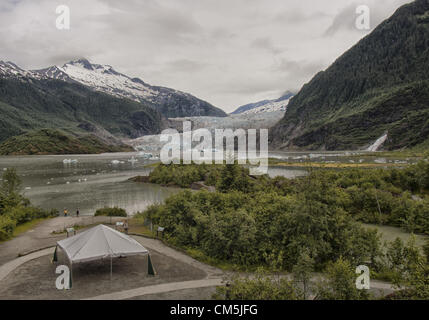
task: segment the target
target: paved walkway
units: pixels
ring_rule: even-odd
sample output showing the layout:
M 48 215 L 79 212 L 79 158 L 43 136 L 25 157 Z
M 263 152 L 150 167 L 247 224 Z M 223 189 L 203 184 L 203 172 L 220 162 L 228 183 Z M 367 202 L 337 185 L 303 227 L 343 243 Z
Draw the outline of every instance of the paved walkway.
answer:
M 183 282 L 169 283 L 151 286 L 147 286 L 135 289 L 128 290 L 107 294 L 85 299 L 83 300 L 122 300 L 129 299 L 146 295 L 163 293 L 177 291 L 181 290 L 211 287 L 222 285 L 222 279 L 206 279 L 202 280 L 188 281 Z
M 7 277 L 10 273 L 21 265 L 27 262 L 38 258 L 41 257 L 49 255 L 53 255 L 55 248 L 49 248 L 21 257 L 20 257 L 0 266 L 0 281 Z
M 55 246 L 56 242 L 65 238 L 65 235 L 52 235 L 52 231 L 58 231 L 64 229 L 64 226 L 74 225 L 80 222 L 82 218 L 66 217 L 58 217 L 46 220 L 37 225 L 32 229 L 10 240 L 4 242 L 0 244 L 0 265 L 4 264 L 18 257 L 18 255 L 27 252 L 52 246 Z
M 225 272 L 215 267 L 208 265 L 197 260 L 191 257 L 184 253 L 167 246 L 159 240 L 146 238 L 145 237 L 133 236 L 134 239 L 138 241 L 142 245 L 150 250 L 154 250 L 160 253 L 179 261 L 187 264 L 204 271 L 207 275 L 207 279 L 214 278 L 222 278 L 225 274 Z

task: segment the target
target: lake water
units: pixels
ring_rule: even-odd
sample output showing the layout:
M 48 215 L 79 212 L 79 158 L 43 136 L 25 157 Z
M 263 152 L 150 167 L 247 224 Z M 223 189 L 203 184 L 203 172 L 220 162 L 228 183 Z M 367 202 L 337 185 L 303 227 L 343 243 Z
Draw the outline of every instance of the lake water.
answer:
M 148 175 L 150 170 L 144 166 L 151 162 L 138 158 L 138 162 L 128 162 L 137 153 L 119 153 L 115 154 L 63 156 L 22 156 L 0 157 L 0 170 L 12 167 L 16 168 L 23 182 L 23 191 L 25 195 L 35 205 L 47 209 L 56 208 L 61 212 L 66 208 L 73 215 L 78 207 L 82 215 L 93 215 L 97 208 L 117 206 L 126 209 L 129 214 L 144 210 L 152 204 L 163 202 L 167 197 L 177 192 L 179 189 L 166 188 L 156 185 L 130 182 L 128 179 L 137 175 Z M 63 163 L 64 159 L 77 160 L 77 163 Z M 114 165 L 112 161 L 120 161 Z
M 24 194 L 35 205 L 47 209 L 56 208 L 62 212 L 66 207 L 73 215 L 78 207 L 82 215 L 93 215 L 97 208 L 117 206 L 126 209 L 129 214 L 144 210 L 150 205 L 163 202 L 169 196 L 179 191 L 179 189 L 167 188 L 156 185 L 130 182 L 129 178 L 139 175 L 148 175 L 152 169 L 146 166 L 153 163 L 138 156 L 138 153 L 114 153 L 116 154 L 61 156 L 16 156 L 0 157 L 0 170 L 15 167 L 23 181 Z M 270 153 L 270 157 L 283 158 L 296 163 L 310 158 L 316 161 L 335 161 L 355 155 L 348 153 L 326 153 L 317 154 L 305 153 Z M 301 168 L 275 166 L 270 168 L 268 173 L 271 177 L 282 176 L 289 178 L 306 175 L 307 171 Z M 70 163 L 64 163 L 64 159 L 74 160 Z M 130 160 L 136 158 L 137 162 Z

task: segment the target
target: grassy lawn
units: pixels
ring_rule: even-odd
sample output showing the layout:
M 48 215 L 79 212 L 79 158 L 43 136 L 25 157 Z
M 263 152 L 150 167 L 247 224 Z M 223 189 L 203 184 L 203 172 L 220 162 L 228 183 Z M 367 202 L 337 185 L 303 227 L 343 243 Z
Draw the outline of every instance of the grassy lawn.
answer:
M 36 219 L 20 225 L 16 227 L 11 238 L 9 239 L 1 241 L 0 242 L 1 243 L 3 243 L 12 239 L 32 229 L 44 221 L 45 221 L 51 218 L 39 218 L 41 219 Z
M 144 225 L 144 219 L 136 217 L 132 218 L 128 220 L 129 229 L 129 233 L 134 234 L 142 235 L 151 238 L 156 238 L 156 231 L 151 231 L 149 227 Z M 155 226 L 153 226 L 153 230 L 157 230 Z
M 20 225 L 15 228 L 12 238 L 15 237 L 16 237 L 30 230 L 35 227 L 42 222 L 47 220 L 51 218 L 39 218 L 41 219 L 36 219 Z

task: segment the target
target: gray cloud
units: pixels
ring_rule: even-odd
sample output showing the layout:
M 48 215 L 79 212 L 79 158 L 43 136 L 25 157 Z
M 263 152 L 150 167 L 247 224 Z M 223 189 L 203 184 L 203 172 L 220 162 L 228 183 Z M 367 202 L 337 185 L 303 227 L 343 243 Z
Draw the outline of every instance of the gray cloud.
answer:
M 301 83 L 307 79 L 308 79 L 326 67 L 322 62 L 318 61 L 303 61 L 289 60 L 283 59 L 276 63 L 272 66 L 273 72 L 284 74 L 289 76 L 293 76 L 297 79 L 300 79 L 299 83 Z
M 250 46 L 253 48 L 265 50 L 273 54 L 279 54 L 285 51 L 286 50 L 276 46 L 271 39 L 272 38 L 266 37 L 260 37 L 251 42 Z
M 176 60 L 169 62 L 166 66 L 166 70 L 170 71 L 174 70 L 175 72 L 179 72 L 184 74 L 188 73 L 192 73 L 201 71 L 207 67 L 207 65 L 203 63 L 195 61 L 193 61 L 185 59 L 179 59 L 181 60 Z
M 349 27 L 354 25 L 356 0 L 265 0 L 129 0 L 125 1 L 109 0 L 61 0 L 61 4 L 69 5 L 71 10 L 71 31 L 58 31 L 55 26 L 57 0 L 0 0 L 0 60 L 10 60 L 25 68 L 32 69 L 62 64 L 77 57 L 85 57 L 96 63 L 112 65 L 116 70 L 134 77 L 140 77 L 149 84 L 171 87 L 191 93 L 228 111 L 234 110 L 237 106 L 258 100 L 276 98 L 287 90 L 297 90 L 320 70 L 325 68 L 341 54 L 366 34 Z M 398 6 L 409 1 L 403 0 L 366 0 L 372 11 L 371 18 L 374 26 L 393 13 Z
M 386 7 L 383 6 L 385 5 L 388 7 L 392 6 L 396 8 L 406 3 L 410 3 L 410 0 L 366 0 L 366 2 L 362 2 L 356 1 L 348 5 L 340 10 L 333 20 L 332 23 L 326 31 L 324 35 L 331 36 L 338 32 L 342 31 L 349 32 L 353 32 L 368 33 L 369 31 L 365 31 L 360 30 L 355 27 L 355 23 L 357 15 L 356 12 L 356 8 L 360 5 L 367 5 L 370 10 L 370 21 L 371 31 L 385 19 L 386 19 Z

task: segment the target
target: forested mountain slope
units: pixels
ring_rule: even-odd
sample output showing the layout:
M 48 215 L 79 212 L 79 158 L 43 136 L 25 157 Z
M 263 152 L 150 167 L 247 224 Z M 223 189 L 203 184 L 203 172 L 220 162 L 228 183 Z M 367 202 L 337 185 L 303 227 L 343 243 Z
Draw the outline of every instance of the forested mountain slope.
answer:
M 388 131 L 388 138 L 384 147 L 388 149 L 397 149 L 413 147 L 425 142 L 429 136 L 429 0 L 417 0 L 398 9 L 393 16 L 382 23 L 369 35 L 344 54 L 325 71 L 318 73 L 290 102 L 285 117 L 270 131 L 270 139 L 274 147 L 285 149 L 318 149 L 335 150 L 364 148 Z
M 102 93 L 96 92 L 80 84 L 54 80 L 37 80 L 30 78 L 0 78 L 0 143 L 8 138 L 34 130 L 45 128 L 61 129 L 67 132 L 79 134 L 91 133 L 97 135 L 101 132 L 113 142 L 114 138 L 133 138 L 148 134 L 156 134 L 162 130 L 164 121 L 160 113 L 149 106 L 149 105 L 118 98 Z

